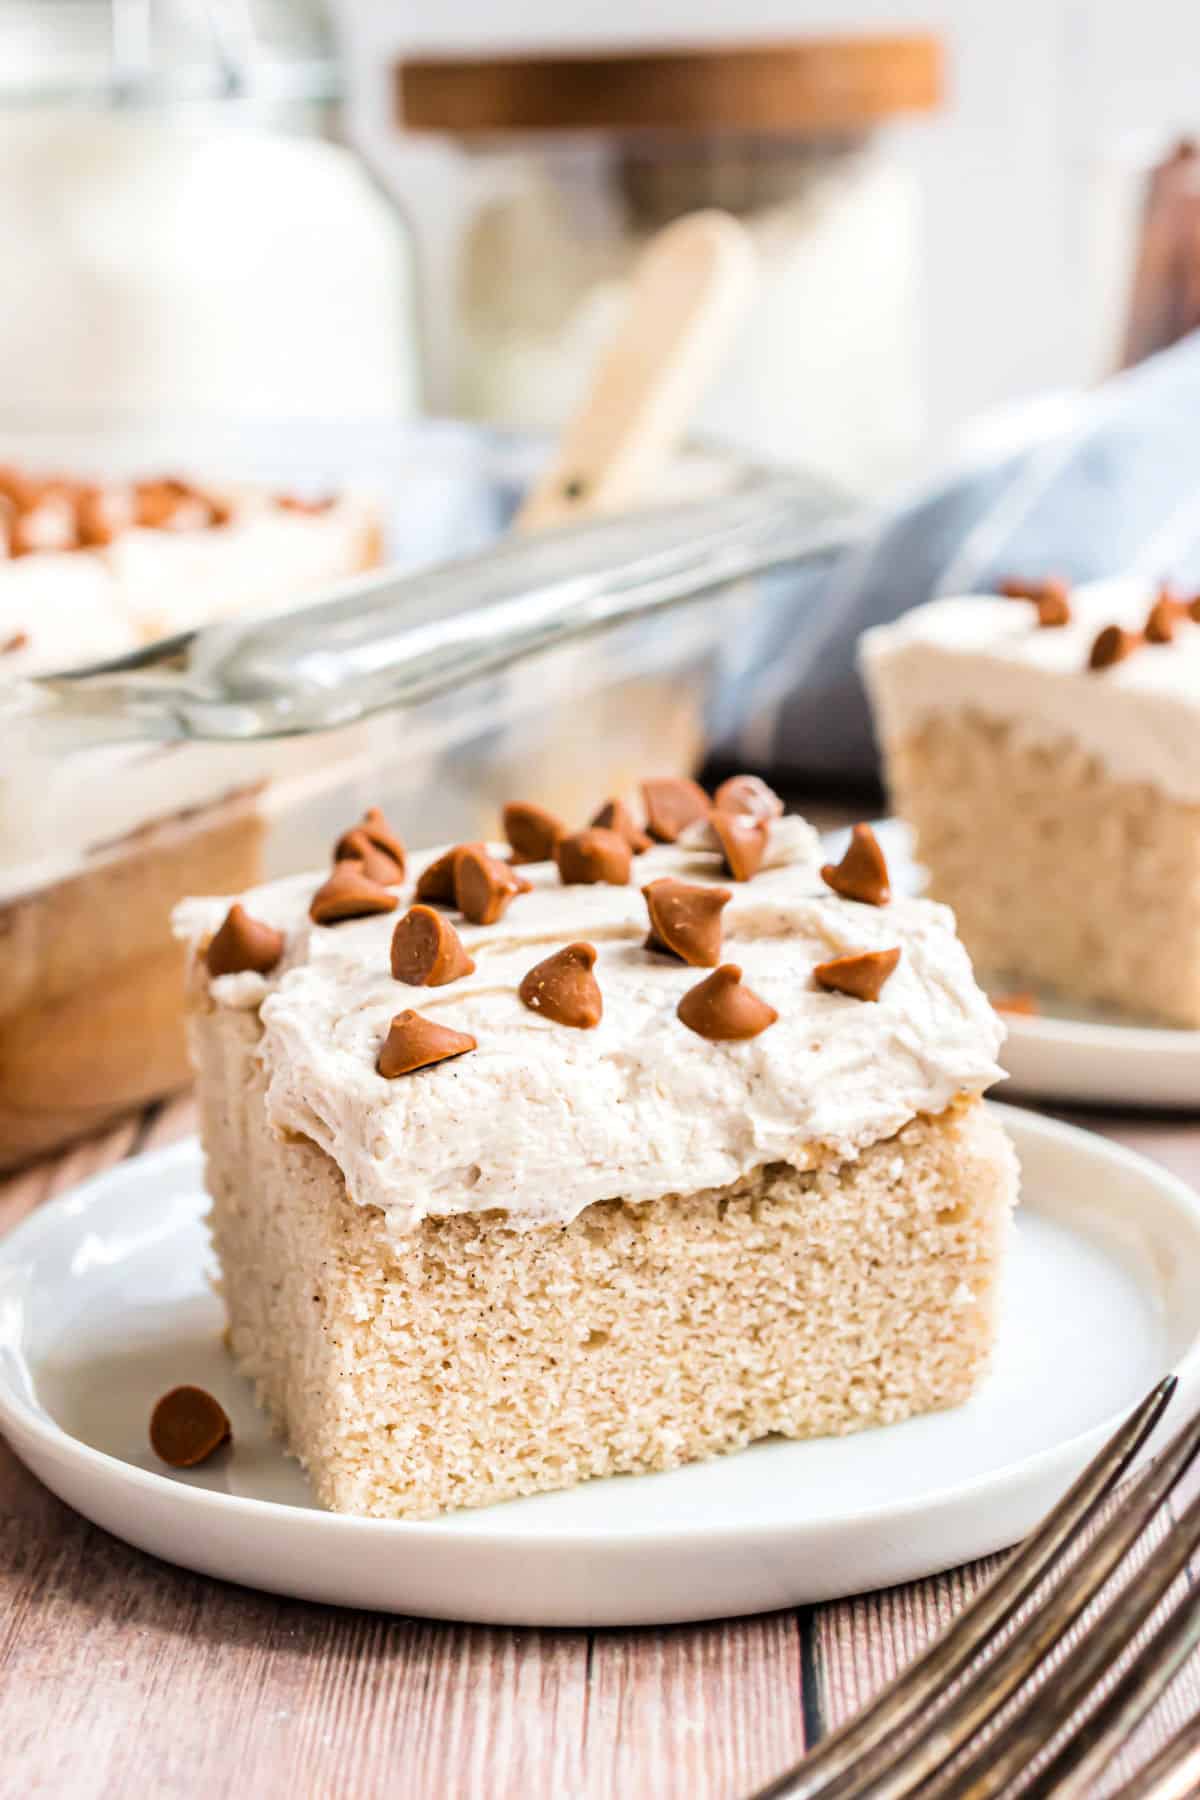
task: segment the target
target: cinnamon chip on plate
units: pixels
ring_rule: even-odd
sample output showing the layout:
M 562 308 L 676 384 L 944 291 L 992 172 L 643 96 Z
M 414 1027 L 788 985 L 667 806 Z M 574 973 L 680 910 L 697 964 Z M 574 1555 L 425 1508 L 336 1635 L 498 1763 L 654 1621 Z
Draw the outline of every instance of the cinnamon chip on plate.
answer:
M 710 1041 L 732 1041 L 752 1039 L 778 1020 L 778 1012 L 742 983 L 742 970 L 735 964 L 724 964 L 686 993 L 677 1006 L 677 1017 L 691 1030 Z
M 1159 595 L 1151 607 L 1146 620 L 1143 635 L 1147 643 L 1157 645 L 1169 644 L 1174 640 L 1180 620 L 1187 617 L 1187 608 L 1164 589 Z
M 567 834 L 567 825 L 549 810 L 534 803 L 513 802 L 504 806 L 502 816 L 504 834 L 513 852 L 512 863 L 540 862 L 552 860 L 556 843 Z
M 769 827 L 768 818 L 715 810 L 709 816 L 709 824 L 720 845 L 726 870 L 735 881 L 744 882 L 751 880 L 761 867 L 768 845 Z
M 231 1437 L 231 1423 L 221 1404 L 204 1389 L 189 1385 L 181 1385 L 164 1394 L 153 1407 L 149 1429 L 151 1446 L 158 1457 L 173 1468 L 193 1468 L 206 1460 Z
M 732 897 L 727 888 L 690 884 L 671 877 L 663 877 L 642 888 L 649 915 L 650 929 L 645 948 L 672 954 L 691 966 L 715 967 L 719 961 L 722 945 L 722 910 Z
M 713 806 L 716 811 L 747 815 L 753 818 L 767 820 L 782 816 L 784 810 L 783 801 L 760 777 L 752 774 L 740 774 L 729 778 L 718 786 L 713 797 Z
M 601 990 L 593 972 L 597 954 L 595 947 L 588 942 L 575 942 L 535 965 L 523 978 L 518 989 L 519 998 L 526 1007 L 564 1026 L 581 1029 L 592 1029 L 600 1023 L 603 1009 Z
M 209 974 L 214 977 L 250 971 L 265 975 L 275 968 L 282 956 L 285 940 L 283 933 L 248 914 L 241 903 L 234 903 L 207 947 L 205 961 Z
M 1051 577 L 1038 580 L 1011 578 L 1001 581 L 998 592 L 1005 597 L 1039 603 L 1045 600 L 1068 602 L 1070 590 L 1067 582 L 1061 578 Z
M 18 630 L 0 645 L 0 654 L 14 654 L 27 648 L 31 641 L 29 633 L 24 630 Z
M 429 905 L 418 904 L 413 906 L 397 924 L 392 937 L 390 962 L 392 977 L 409 985 L 424 986 L 441 986 L 474 972 L 475 964 L 467 952 L 454 926 Z
M 489 925 L 499 919 L 517 895 L 529 891 L 529 883 L 515 874 L 510 866 L 490 856 L 482 846 L 469 846 L 459 850 L 453 863 L 454 897 L 459 910 L 474 924 Z
M 398 904 L 398 897 L 384 886 L 368 877 L 358 862 L 345 860 L 336 863 L 331 875 L 313 896 L 309 909 L 309 916 L 317 925 L 328 925 L 394 910 Z
M 465 850 L 472 850 L 486 853 L 486 847 L 481 841 L 453 846 L 425 868 L 416 881 L 415 896 L 417 900 L 433 904 L 456 905 L 454 872 L 457 859 Z
M 821 875 L 826 884 L 843 897 L 876 906 L 888 905 L 891 897 L 889 874 L 885 857 L 876 837 L 868 824 L 860 823 L 853 826 L 850 843 L 839 864 L 822 866 Z
M 818 986 L 862 1001 L 875 1002 L 899 962 L 901 952 L 898 947 L 889 950 L 851 952 L 817 965 L 812 973 Z
M 665 843 L 674 843 L 685 828 L 695 820 L 706 817 L 710 809 L 709 797 L 697 783 L 687 778 L 650 778 L 640 784 L 646 818 L 646 829 L 652 838 Z
M 1072 619 L 1071 608 L 1065 592 L 1052 591 L 1042 595 L 1036 602 L 1038 628 L 1061 628 L 1070 624 Z
M 632 851 L 625 838 L 613 830 L 595 827 L 562 838 L 554 847 L 554 857 L 563 885 L 586 885 L 602 883 L 613 885 L 626 885 L 630 879 Z
M 994 1010 L 1001 1013 L 1033 1017 L 1037 1016 L 1040 1010 L 1039 1002 L 1036 994 L 1030 991 L 1020 991 L 1011 993 L 991 996 L 991 1004 Z
M 1100 671 L 1127 659 L 1139 646 L 1141 639 L 1139 635 L 1114 624 L 1102 628 L 1094 641 L 1089 656 L 1089 670 Z
M 652 840 L 636 823 L 626 804 L 618 798 L 611 798 L 603 804 L 589 823 L 591 827 L 613 831 L 623 838 L 635 854 L 640 854 L 651 848 Z
M 405 1010 L 392 1019 L 388 1034 L 377 1057 L 376 1070 L 384 1079 L 393 1079 L 475 1050 L 478 1044 L 474 1037 L 442 1025 L 412 1010 Z
M 335 848 L 334 860 L 361 859 L 368 864 L 366 872 L 385 885 L 391 885 L 402 880 L 406 871 L 407 855 L 406 846 L 378 807 L 370 807 L 359 825 L 344 834 Z M 395 867 L 395 873 L 390 877 L 380 873 L 374 873 L 368 858 L 362 855 L 363 840 L 376 857 L 375 868 L 382 868 L 384 859 Z

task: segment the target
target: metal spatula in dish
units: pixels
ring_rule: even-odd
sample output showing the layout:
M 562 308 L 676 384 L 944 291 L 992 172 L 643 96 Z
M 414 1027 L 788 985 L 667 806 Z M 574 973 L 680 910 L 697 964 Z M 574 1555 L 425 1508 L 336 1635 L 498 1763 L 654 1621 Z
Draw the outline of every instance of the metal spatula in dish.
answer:
M 415 705 L 531 654 L 632 618 L 684 603 L 790 558 L 826 551 L 859 530 L 859 521 L 798 477 L 759 477 L 718 498 L 602 519 L 645 489 L 674 448 L 751 289 L 753 264 L 745 233 L 723 214 L 699 214 L 669 227 L 647 253 L 635 283 L 630 310 L 550 468 L 517 516 L 518 535 L 483 554 L 410 575 L 381 572 L 343 586 L 328 600 L 281 615 L 224 622 L 165 640 L 117 660 L 40 679 L 42 704 L 20 718 L 28 747 L 52 754 L 105 742 L 185 739 L 244 740 L 306 733 L 348 724 L 384 708 Z M 586 522 L 546 532 L 543 527 L 581 516 Z

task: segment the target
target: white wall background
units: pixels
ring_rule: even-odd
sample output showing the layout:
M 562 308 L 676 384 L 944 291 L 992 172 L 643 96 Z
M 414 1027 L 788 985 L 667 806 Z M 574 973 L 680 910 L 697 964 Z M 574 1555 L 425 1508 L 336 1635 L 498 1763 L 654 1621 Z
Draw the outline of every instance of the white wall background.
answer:
M 927 0 L 915 6 L 886 0 L 602 0 L 436 0 L 339 0 L 355 75 L 357 126 L 378 152 L 395 155 L 395 137 L 388 124 L 387 63 L 405 48 L 480 51 L 527 46 L 685 42 L 908 27 L 940 31 L 948 47 L 948 98 L 941 116 L 894 129 L 895 149 L 919 168 L 927 200 L 927 353 L 931 420 L 938 435 L 989 405 L 1049 387 L 1086 381 L 1101 370 L 1110 352 L 1114 244 L 1119 251 L 1123 185 L 1116 174 L 1132 135 L 1154 144 L 1182 129 L 1200 130 L 1200 4 L 1195 0 Z

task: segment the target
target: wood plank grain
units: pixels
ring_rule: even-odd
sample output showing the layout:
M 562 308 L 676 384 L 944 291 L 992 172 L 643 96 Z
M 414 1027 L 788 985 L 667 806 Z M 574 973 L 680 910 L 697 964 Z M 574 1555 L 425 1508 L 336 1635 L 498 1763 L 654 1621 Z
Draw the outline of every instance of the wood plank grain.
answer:
M 753 1790 L 800 1756 L 805 1748 L 801 1640 L 795 1613 L 781 1613 L 721 1624 L 597 1634 L 593 1642 L 584 1793 L 592 1800 L 621 1800 L 630 1795 L 654 1796 L 654 1800 L 717 1800 Z

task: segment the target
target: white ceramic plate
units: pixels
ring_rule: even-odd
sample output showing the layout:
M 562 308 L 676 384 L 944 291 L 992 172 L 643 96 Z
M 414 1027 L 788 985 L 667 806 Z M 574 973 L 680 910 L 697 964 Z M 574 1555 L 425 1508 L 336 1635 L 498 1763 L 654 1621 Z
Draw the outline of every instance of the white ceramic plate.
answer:
M 1200 1107 L 1200 1032 L 1133 1022 L 1115 1013 L 1068 1002 L 1047 992 L 1037 992 L 1037 1015 L 1004 1014 L 1008 1035 L 1001 1057 L 1014 1091 L 1038 1099 L 1091 1104 L 1194 1110 Z M 909 828 L 899 820 L 885 820 L 874 825 L 883 845 L 895 885 L 909 892 L 921 891 L 925 873 L 914 861 Z M 840 832 L 828 834 L 830 852 L 840 856 L 847 834 Z
M 1006 1284 L 996 1368 L 966 1407 L 840 1440 L 768 1444 L 668 1474 L 616 1479 L 424 1524 L 356 1519 L 316 1509 L 299 1468 L 281 1454 L 221 1347 L 221 1309 L 212 1294 L 199 1153 L 194 1142 L 131 1161 L 39 1210 L 0 1246 L 0 1425 L 28 1467 L 78 1511 L 134 1545 L 195 1570 L 302 1598 L 423 1615 L 513 1624 L 612 1626 L 726 1616 L 795 1605 L 922 1576 L 1013 1542 L 1055 1501 L 1116 1421 L 1171 1365 L 1182 1377 L 1174 1421 L 1200 1404 L 1200 1198 L 1150 1162 L 1072 1128 L 1001 1107 L 1021 1157 L 1025 1192 Z M 158 1466 L 145 1437 L 153 1399 L 179 1381 L 197 1382 L 219 1395 L 232 1417 L 236 1441 L 204 1469 L 177 1475 Z

